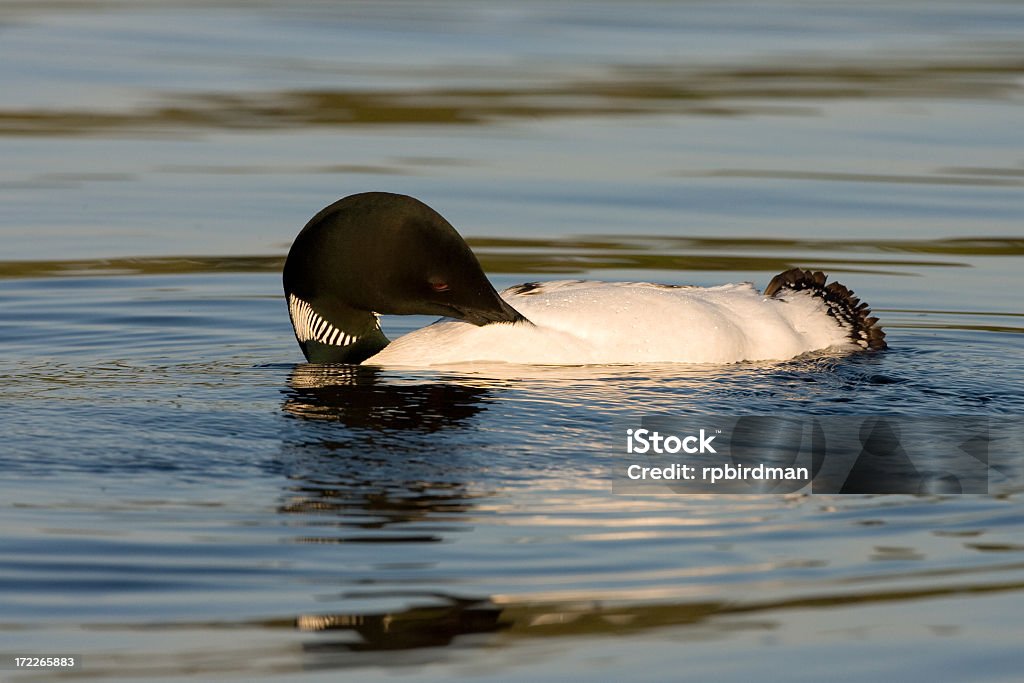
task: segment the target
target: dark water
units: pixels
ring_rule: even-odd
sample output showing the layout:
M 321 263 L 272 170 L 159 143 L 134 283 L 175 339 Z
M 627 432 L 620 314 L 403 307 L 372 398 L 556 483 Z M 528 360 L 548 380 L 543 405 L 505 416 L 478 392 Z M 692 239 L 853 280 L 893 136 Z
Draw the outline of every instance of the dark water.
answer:
M 85 664 L 72 672 L 1 672 L 5 679 L 311 680 L 1019 680 L 1024 598 L 1024 518 L 1019 475 L 995 483 L 991 496 L 615 495 L 608 479 L 624 423 L 651 414 L 979 415 L 1013 423 L 1024 410 L 1021 286 L 1024 164 L 1019 133 L 1024 12 L 1018 3 L 897 2 L 856 5 L 780 1 L 756 3 L 6 3 L 0 14 L 0 472 L 0 653 L 75 652 Z M 828 353 L 772 364 L 548 368 L 464 367 L 415 372 L 305 366 L 291 336 L 278 278 L 285 246 L 313 212 L 343 194 L 374 189 L 413 193 L 443 212 L 471 241 L 495 284 L 580 276 L 700 284 L 767 279 L 789 265 L 826 269 L 872 304 L 889 333 L 890 351 L 855 356 Z M 430 322 L 414 317 L 384 320 L 392 337 Z

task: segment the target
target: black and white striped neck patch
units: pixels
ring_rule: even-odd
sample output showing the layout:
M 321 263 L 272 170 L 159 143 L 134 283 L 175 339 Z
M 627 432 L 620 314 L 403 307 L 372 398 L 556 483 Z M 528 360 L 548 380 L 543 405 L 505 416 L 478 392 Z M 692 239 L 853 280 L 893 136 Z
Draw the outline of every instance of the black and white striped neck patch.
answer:
M 342 347 L 358 342 L 358 337 L 345 333 L 333 325 L 314 310 L 309 303 L 300 299 L 292 294 L 288 294 L 289 315 L 298 341 L 302 343 L 314 341 L 327 345 Z

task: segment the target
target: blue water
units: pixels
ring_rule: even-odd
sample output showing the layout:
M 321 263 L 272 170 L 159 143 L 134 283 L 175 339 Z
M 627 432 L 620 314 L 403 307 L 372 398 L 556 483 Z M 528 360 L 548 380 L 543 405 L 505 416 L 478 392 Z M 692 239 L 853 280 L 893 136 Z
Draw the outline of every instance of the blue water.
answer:
M 1021 4 L 894 1 L 861 5 L 773 0 L 719 3 L 223 3 L 10 4 L 0 14 L 0 472 L 0 654 L 75 653 L 83 665 L 74 671 L 0 672 L 4 680 L 623 680 L 1018 680 L 1024 596 L 1024 482 L 1014 459 L 988 495 L 620 495 L 609 481 L 626 425 L 648 415 L 976 415 L 1013 425 L 1024 410 L 1021 286 L 1024 165 L 1019 144 Z M 790 264 L 825 269 L 870 303 L 887 330 L 890 350 L 872 354 L 819 353 L 781 363 L 550 368 L 452 367 L 417 372 L 305 365 L 289 327 L 278 274 L 288 244 L 312 213 L 345 193 L 376 189 L 412 193 L 434 206 L 468 237 L 498 288 L 527 280 L 584 277 L 708 285 L 747 280 L 759 285 Z M 426 317 L 384 319 L 392 338 L 430 322 Z

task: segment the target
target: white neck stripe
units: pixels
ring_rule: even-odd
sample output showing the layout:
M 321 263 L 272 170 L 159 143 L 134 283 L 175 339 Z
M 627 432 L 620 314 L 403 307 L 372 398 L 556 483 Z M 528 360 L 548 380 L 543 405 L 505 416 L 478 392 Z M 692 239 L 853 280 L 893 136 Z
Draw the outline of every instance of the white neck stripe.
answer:
M 328 345 L 345 347 L 358 341 L 358 337 L 344 333 L 315 311 L 310 304 L 292 294 L 288 294 L 289 315 L 298 341 L 302 343 L 313 341 Z

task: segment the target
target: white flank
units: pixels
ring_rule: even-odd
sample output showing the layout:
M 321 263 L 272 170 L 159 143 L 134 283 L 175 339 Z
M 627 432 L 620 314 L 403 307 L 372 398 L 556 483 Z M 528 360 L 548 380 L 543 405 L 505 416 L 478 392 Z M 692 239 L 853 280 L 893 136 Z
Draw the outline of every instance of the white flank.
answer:
M 849 330 L 828 314 L 825 303 L 808 292 L 788 292 L 781 298 L 766 298 L 749 283 L 709 287 L 669 287 L 640 283 L 606 283 L 573 281 L 544 283 L 525 293 L 513 288 L 502 293 L 503 298 L 535 324 L 495 324 L 479 327 L 449 318 L 401 337 L 365 363 L 369 364 L 418 366 L 479 361 L 553 365 L 604 364 L 657 362 L 728 363 L 749 360 L 782 360 L 827 347 L 855 347 L 849 340 Z

